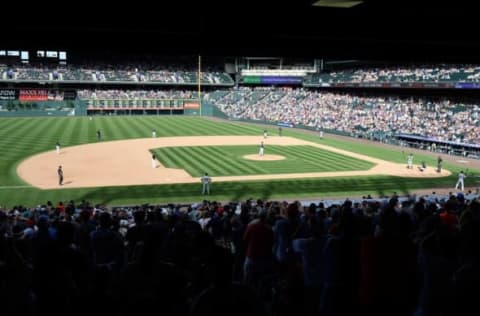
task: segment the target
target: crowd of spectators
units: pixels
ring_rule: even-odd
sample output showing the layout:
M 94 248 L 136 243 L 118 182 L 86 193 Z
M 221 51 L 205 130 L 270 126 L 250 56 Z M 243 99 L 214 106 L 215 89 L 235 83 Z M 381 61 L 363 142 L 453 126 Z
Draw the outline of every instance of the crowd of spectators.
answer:
M 310 90 L 302 88 L 257 88 L 242 87 L 214 100 L 215 104 L 230 117 L 237 119 L 259 120 L 277 122 L 287 122 L 297 125 L 301 125 L 313 128 L 331 130 L 344 132 L 352 135 L 381 133 L 387 135 L 393 135 L 397 133 L 411 134 L 433 138 L 442 141 L 449 141 L 471 143 L 480 143 L 479 115 L 480 107 L 470 100 L 458 101 L 454 99 L 438 98 L 389 96 L 331 92 Z
M 2 315 L 83 315 L 90 313 L 125 315 L 158 313 L 168 315 L 396 315 L 478 315 L 480 311 L 475 297 L 480 279 L 480 204 L 474 194 L 399 198 L 395 193 L 389 197 L 374 199 L 368 196 L 358 200 L 336 200 L 307 203 L 254 200 L 225 203 L 209 201 L 187 205 L 112 207 L 72 201 L 46 204 L 35 207 L 16 206 L 0 210 L 0 292 L 2 299 Z
M 191 90 L 177 90 L 179 89 L 171 90 L 118 90 L 114 89 L 104 90 L 89 90 L 86 89 L 82 90 L 77 90 L 77 97 L 83 100 L 106 99 L 128 100 L 145 99 L 194 99 L 198 98 L 198 92 Z
M 405 66 L 390 67 L 390 66 L 369 68 L 368 67 L 330 71 L 326 71 L 322 73 L 314 74 L 306 79 L 306 83 L 340 83 L 347 82 L 358 83 L 381 82 L 433 82 L 437 83 L 442 82 L 480 82 L 480 66 L 476 65 L 459 65 L 439 64 L 437 65 Z
M 148 63 L 136 63 L 110 64 L 98 62 L 94 64 L 65 65 L 29 64 L 24 64 L 10 65 L 0 64 L 0 80 L 7 80 L 39 81 L 75 81 L 98 82 L 144 82 L 170 84 L 196 84 L 198 80 L 198 70 L 194 68 L 186 68 L 185 66 L 175 65 Z M 226 73 L 214 68 L 209 67 L 202 69 L 201 78 L 201 83 L 205 85 L 233 85 L 233 79 Z
M 173 64 L 149 61 L 135 61 L 116 64 L 96 61 L 91 63 L 60 65 L 52 65 L 39 63 L 7 65 L 0 63 L 0 78 L 4 80 L 42 80 L 46 81 L 57 80 L 63 81 L 116 82 L 120 81 L 127 82 L 146 82 L 172 84 L 195 84 L 198 79 L 198 71 L 193 64 Z M 437 64 L 435 65 L 413 65 L 374 67 L 368 67 L 326 71 L 307 76 L 304 81 L 309 84 L 330 83 L 343 83 L 347 82 L 354 83 L 389 82 L 393 83 L 404 82 L 430 82 L 434 83 L 451 82 L 480 82 L 480 65 L 465 65 Z M 209 65 L 202 70 L 202 84 L 211 85 L 234 85 L 233 79 L 219 67 Z

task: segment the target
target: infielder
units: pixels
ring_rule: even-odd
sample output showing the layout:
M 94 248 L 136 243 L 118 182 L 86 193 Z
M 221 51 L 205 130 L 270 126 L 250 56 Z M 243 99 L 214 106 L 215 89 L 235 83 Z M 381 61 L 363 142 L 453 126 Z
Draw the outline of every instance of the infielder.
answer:
M 259 148 L 259 156 L 264 156 L 264 142 L 262 141 Z
M 458 176 L 458 180 L 455 186 L 455 189 L 458 189 L 459 185 L 460 186 L 462 193 L 464 190 L 464 180 L 466 177 L 466 176 L 463 171 L 461 171 Z
M 407 161 L 407 168 L 409 169 L 413 169 L 413 155 L 411 152 L 408 156 Z
M 440 173 L 442 168 L 442 161 L 443 161 L 441 157 L 439 156 L 438 155 L 437 162 L 437 172 Z
M 152 154 L 152 158 L 151 162 L 152 164 L 152 168 L 154 168 L 154 170 L 157 166 L 156 162 L 156 158 L 155 154 Z
M 156 138 L 157 137 L 156 134 L 156 129 L 153 129 L 152 132 L 152 138 Z
M 59 179 L 59 185 L 63 185 L 63 173 L 62 166 L 60 165 L 57 170 L 57 172 Z
M 202 193 L 203 195 L 208 194 L 209 196 L 210 192 L 210 188 L 211 178 L 208 174 L 209 173 L 205 173 L 205 175 L 201 177 L 201 181 L 203 185 L 202 186 Z
M 57 154 L 60 154 L 60 144 L 58 140 L 56 143 L 56 150 Z

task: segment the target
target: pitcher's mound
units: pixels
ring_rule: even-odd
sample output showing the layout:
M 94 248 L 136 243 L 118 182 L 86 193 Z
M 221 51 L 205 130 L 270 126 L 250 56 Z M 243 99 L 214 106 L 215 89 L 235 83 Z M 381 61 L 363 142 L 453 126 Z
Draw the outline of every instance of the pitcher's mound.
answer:
M 252 154 L 254 155 L 246 155 L 242 157 L 245 159 L 259 161 L 271 161 L 282 160 L 286 158 L 286 157 L 279 155 L 265 155 L 261 156 L 257 154 Z

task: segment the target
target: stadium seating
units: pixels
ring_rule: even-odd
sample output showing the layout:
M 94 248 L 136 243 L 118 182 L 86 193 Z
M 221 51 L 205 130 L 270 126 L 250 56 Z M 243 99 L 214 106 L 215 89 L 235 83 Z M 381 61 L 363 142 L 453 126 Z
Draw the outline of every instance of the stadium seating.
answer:
M 174 70 L 169 67 L 155 66 L 140 64 L 137 66 L 120 66 L 104 65 L 100 64 L 95 66 L 83 65 L 54 66 L 50 65 L 29 65 L 19 64 L 10 66 L 4 65 L 0 65 L 0 74 L 6 74 L 9 70 L 14 72 L 14 78 L 10 79 L 6 76 L 0 76 L 0 80 L 40 81 L 54 81 L 95 82 L 139 82 L 165 84 L 176 84 L 195 85 L 198 81 L 198 73 L 196 69 L 189 70 L 180 68 Z M 204 85 L 221 85 L 232 86 L 234 82 L 232 78 L 226 73 L 208 69 L 202 73 L 201 83 Z M 60 76 L 52 76 L 57 73 Z
M 316 315 L 319 309 L 323 315 L 351 315 L 355 314 L 408 316 L 436 309 L 456 314 L 461 309 L 477 315 L 480 311 L 474 300 L 478 265 L 478 195 L 469 192 L 459 195 L 396 196 L 364 197 L 356 201 L 350 199 L 282 202 L 263 200 L 221 203 L 207 200 L 192 204 L 117 206 L 91 205 L 87 200 L 0 208 L 0 259 L 2 311 L 5 315 L 69 314 L 82 315 L 88 313 L 94 303 L 96 311 L 107 311 L 119 316 L 151 312 L 153 308 L 162 314 L 182 316 L 211 314 L 226 315 L 236 308 L 234 315 Z M 258 268 L 258 256 L 260 249 L 268 253 L 262 266 L 263 277 L 243 269 L 248 266 Z M 274 255 L 273 249 L 285 249 L 286 257 Z
M 260 120 L 274 122 L 287 122 L 308 127 L 327 130 L 340 131 L 352 136 L 358 136 L 373 139 L 384 139 L 399 133 L 418 135 L 444 141 L 475 143 L 480 142 L 479 118 L 480 108 L 473 99 L 456 99 L 416 97 L 404 98 L 397 96 L 379 96 L 374 94 L 370 96 L 354 94 L 325 92 L 312 90 L 287 88 L 254 88 L 242 87 L 238 89 L 215 93 L 214 103 L 229 116 L 236 119 Z M 209 94 L 204 95 L 207 99 Z
M 377 82 L 381 83 L 420 82 L 446 83 L 465 82 L 479 82 L 480 78 L 480 66 L 472 65 L 441 65 L 423 66 L 401 66 L 397 67 L 346 69 L 347 70 L 328 71 L 311 75 L 305 79 L 305 83 L 309 84 L 334 83 L 373 83 Z

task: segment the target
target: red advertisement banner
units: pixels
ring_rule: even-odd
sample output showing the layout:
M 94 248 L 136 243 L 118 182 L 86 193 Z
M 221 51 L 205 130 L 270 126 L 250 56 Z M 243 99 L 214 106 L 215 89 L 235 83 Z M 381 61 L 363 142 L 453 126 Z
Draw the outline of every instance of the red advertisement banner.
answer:
M 47 90 L 39 89 L 20 89 L 19 94 L 19 100 L 22 101 L 47 101 L 48 99 L 48 92 Z

